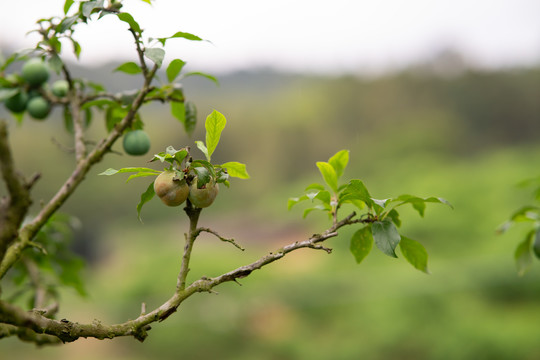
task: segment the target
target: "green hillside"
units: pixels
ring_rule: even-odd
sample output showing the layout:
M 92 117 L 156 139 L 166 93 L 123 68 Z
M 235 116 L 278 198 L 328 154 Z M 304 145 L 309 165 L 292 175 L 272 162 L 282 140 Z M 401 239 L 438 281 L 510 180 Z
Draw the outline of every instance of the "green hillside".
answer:
M 301 193 L 306 185 L 320 177 L 314 162 L 323 161 L 340 149 L 351 149 L 351 161 L 345 177 L 362 178 L 374 197 L 381 198 L 407 193 L 444 196 L 455 208 L 429 205 L 424 220 L 411 210 L 404 211 L 404 233 L 422 242 L 428 250 L 431 275 L 420 273 L 403 260 L 372 254 L 359 266 L 348 251 L 348 232 L 331 241 L 332 255 L 305 250 L 265 269 L 245 280 L 242 287 L 232 284 L 218 288 L 219 295 L 199 294 L 166 323 L 156 324 L 144 346 L 129 339 L 112 342 L 87 341 L 39 351 L 43 359 L 98 359 L 176 359 L 180 349 L 190 359 L 539 359 L 540 269 L 537 263 L 525 277 L 517 277 L 512 254 L 522 234 L 519 228 L 501 237 L 494 231 L 514 209 L 533 200 L 529 190 L 515 187 L 520 180 L 540 174 L 540 68 L 491 71 L 467 69 L 455 76 L 441 76 L 418 68 L 372 78 L 356 76 L 327 77 L 277 73 L 264 70 L 222 75 L 219 87 L 202 78 L 188 78 L 185 83 L 185 96 L 199 105 L 199 124 L 192 139 L 187 137 L 167 109 L 155 103 L 142 111 L 155 153 L 170 145 L 195 147 L 193 141 L 204 138 L 204 116 L 216 108 L 228 118 L 215 161 L 237 160 L 247 164 L 251 180 L 232 180 L 231 188 L 222 190 L 214 206 L 203 213 L 202 222 L 219 230 L 224 236 L 233 236 L 248 249 L 243 253 L 208 236 L 196 250 L 191 277 L 216 275 L 248 262 L 265 253 L 325 229 L 325 216 L 315 214 L 303 221 L 301 209 L 286 210 L 287 198 Z M 153 307 L 166 300 L 175 284 L 186 221 L 154 200 L 142 209 L 144 224 L 138 222 L 135 207 L 149 181 L 139 178 L 125 185 L 125 178 L 96 176 L 108 167 L 148 166 L 147 160 L 123 155 L 119 145 L 117 154 L 99 165 L 64 209 L 78 216 L 83 224 L 77 235 L 77 249 L 90 259 L 88 299 L 79 299 L 66 290 L 71 305 L 63 311 L 80 316 L 76 321 L 92 321 L 95 315 L 108 324 L 137 316 L 142 301 Z M 66 151 L 70 144 L 59 115 L 45 124 L 26 119 L 21 126 L 11 126 L 17 161 L 26 173 L 42 171 L 44 175 L 35 192 L 46 200 L 73 163 Z M 106 69 L 77 69 L 79 74 L 111 82 L 115 89 L 136 87 L 137 79 L 123 74 L 110 75 Z M 22 360 L 35 358 L 36 349 L 11 339 L 2 343 L 2 349 Z M 104 133 L 103 121 L 96 112 L 92 127 L 95 137 Z

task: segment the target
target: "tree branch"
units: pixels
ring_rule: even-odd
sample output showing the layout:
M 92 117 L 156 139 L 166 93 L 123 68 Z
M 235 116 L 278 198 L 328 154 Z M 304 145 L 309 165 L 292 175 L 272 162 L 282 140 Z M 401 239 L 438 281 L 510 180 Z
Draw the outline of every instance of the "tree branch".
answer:
M 73 93 L 70 102 L 70 110 L 73 121 L 74 136 L 75 150 L 76 160 L 78 164 L 83 161 L 86 155 L 86 145 L 84 133 L 84 129 L 79 96 L 77 94 Z M 76 90 L 71 90 L 74 92 Z
M 39 346 L 48 345 L 53 345 L 60 344 L 61 340 L 57 337 L 50 335 L 43 334 L 39 334 L 27 328 L 14 326 L 15 325 L 0 324 L 0 339 L 5 338 L 12 336 L 17 336 L 20 340 L 33 343 Z
M 186 244 L 185 244 L 183 257 L 177 283 L 177 291 L 181 291 L 185 289 L 186 278 L 189 271 L 189 266 L 190 258 L 194 243 L 198 235 L 197 228 L 198 220 L 202 209 L 192 207 L 191 203 L 189 203 L 184 209 L 190 220 L 189 232 L 185 234 L 185 238 Z
M 16 327 L 29 329 L 37 334 L 46 334 L 55 336 L 64 342 L 72 342 L 81 337 L 89 337 L 101 339 L 123 336 L 132 336 L 141 341 L 145 339 L 151 323 L 163 321 L 176 311 L 184 300 L 196 293 L 203 292 L 211 292 L 214 287 L 222 283 L 249 276 L 252 272 L 282 258 L 289 253 L 304 248 L 312 248 L 317 249 L 322 248 L 319 244 L 338 235 L 338 231 L 341 227 L 367 221 L 360 219 L 353 219 L 356 214 L 352 213 L 344 219 L 334 224 L 322 234 L 315 234 L 308 239 L 287 245 L 265 256 L 254 262 L 213 278 L 204 277 L 195 281 L 187 287 L 183 288 L 189 265 L 189 257 L 191 249 L 184 251 L 184 258 L 179 277 L 180 285 L 171 298 L 159 307 L 149 313 L 143 308 L 139 317 L 121 324 L 109 325 L 104 325 L 97 321 L 91 324 L 81 324 L 64 319 L 60 320 L 50 319 L 35 311 L 27 312 L 16 306 L 0 300 L 0 324 L 0 335 L 2 326 L 11 325 Z M 191 208 L 189 211 L 199 212 L 192 214 L 194 220 L 190 223 L 190 235 L 194 235 L 198 218 L 201 209 Z M 188 239 L 193 236 L 187 236 Z
M 217 237 L 221 241 L 230 243 L 233 245 L 237 248 L 243 251 L 245 250 L 243 247 L 236 243 L 234 239 L 230 238 L 225 238 L 220 235 L 215 231 L 209 228 L 201 227 L 196 230 L 197 234 L 197 236 L 202 232 L 206 232 L 211 234 Z
M 3 259 L 6 252 L 11 243 L 16 239 L 19 228 L 31 204 L 31 200 L 29 190 L 37 180 L 39 176 L 35 175 L 31 180 L 27 181 L 21 175 L 16 172 L 10 146 L 9 147 L 7 125 L 4 120 L 0 120 L 0 171 L 9 195 L 7 197 L 0 199 L 0 259 Z

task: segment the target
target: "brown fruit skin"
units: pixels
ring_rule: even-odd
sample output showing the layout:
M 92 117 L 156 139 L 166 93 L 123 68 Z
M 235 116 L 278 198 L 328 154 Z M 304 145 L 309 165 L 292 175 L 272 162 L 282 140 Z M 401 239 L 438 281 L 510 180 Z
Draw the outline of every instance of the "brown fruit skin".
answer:
M 159 175 L 156 179 L 154 183 L 154 190 L 156 194 L 162 201 L 165 205 L 170 206 L 178 206 L 185 202 L 188 197 L 190 189 L 185 180 L 173 180 L 176 175 L 175 171 L 170 171 L 166 170 Z
M 201 208 L 205 208 L 211 205 L 214 201 L 217 196 L 219 191 L 219 187 L 217 183 L 211 182 L 207 183 L 204 188 L 198 189 L 197 186 L 197 182 L 196 179 L 192 185 L 191 185 L 189 193 L 189 199 L 192 204 L 196 207 Z

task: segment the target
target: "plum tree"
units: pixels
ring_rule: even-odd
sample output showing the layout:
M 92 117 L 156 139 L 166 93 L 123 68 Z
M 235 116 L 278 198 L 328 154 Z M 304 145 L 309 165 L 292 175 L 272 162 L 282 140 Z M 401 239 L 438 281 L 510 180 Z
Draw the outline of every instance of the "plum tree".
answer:
M 163 68 L 167 44 L 173 40 L 200 41 L 204 39 L 182 30 L 166 37 L 148 38 L 139 24 L 130 13 L 122 11 L 122 0 L 95 0 L 83 1 L 65 0 L 62 16 L 38 20 L 40 40 L 32 50 L 13 54 L 0 64 L 0 97 L 19 123 L 23 123 L 22 111 L 26 108 L 32 117 L 42 119 L 49 115 L 52 106 L 62 107 L 66 131 L 73 135 L 74 168 L 50 199 L 43 201 L 36 214 L 31 214 L 33 200 L 31 191 L 41 175 L 26 177 L 17 169 L 9 141 L 7 121 L 0 119 L 0 170 L 7 193 L 0 203 L 0 338 L 14 336 L 39 344 L 66 343 L 89 337 L 100 339 L 130 336 L 142 341 L 147 337 L 152 323 L 161 322 L 177 311 L 185 299 L 199 292 L 212 292 L 215 287 L 226 282 L 235 282 L 295 251 L 309 249 L 332 252 L 323 242 L 336 237 L 344 227 L 355 227 L 356 231 L 350 239 L 350 251 L 358 264 L 370 253 L 373 244 L 386 255 L 397 258 L 396 250 L 400 249 L 404 259 L 420 271 L 427 272 L 427 253 L 422 244 L 401 234 L 399 207 L 409 205 L 422 216 L 428 203 L 449 204 L 440 197 L 419 197 L 408 194 L 384 199 L 374 199 L 360 179 L 342 180 L 349 160 L 349 150 L 340 150 L 327 161 L 316 162 L 323 181 L 307 186 L 302 196 L 288 199 L 288 209 L 300 203 L 308 204 L 303 216 L 319 210 L 328 215 L 327 229 L 293 242 L 244 265 L 213 277 L 202 277 L 188 283 L 187 276 L 190 268 L 195 242 L 201 233 L 207 232 L 243 251 L 235 240 L 221 236 L 215 230 L 199 226 L 199 218 L 203 210 L 212 205 L 222 184 L 229 188 L 233 179 L 249 179 L 246 165 L 235 161 L 218 164 L 211 160 L 227 122 L 225 116 L 215 109 L 205 119 L 205 141 L 194 141 L 202 155 L 200 159 L 186 146 L 178 150 L 170 146 L 153 156 L 149 162 L 161 164 L 161 169 L 141 167 L 110 168 L 99 174 L 107 176 L 123 173 L 130 173 L 128 180 L 143 177 L 156 177 L 141 194 L 136 210 L 140 219 L 142 206 L 156 195 L 168 206 L 178 206 L 185 203 L 184 212 L 189 221 L 184 240 L 180 268 L 172 296 L 160 305 L 120 324 L 109 325 L 97 320 L 89 324 L 79 323 L 68 319 L 69 315 L 58 321 L 59 301 L 55 287 L 62 284 L 72 286 L 80 293 L 84 293 L 84 283 L 79 274 L 80 267 L 69 247 L 69 237 L 56 229 L 66 229 L 69 218 L 58 212 L 97 164 L 114 151 L 113 146 L 121 137 L 125 152 L 132 155 L 144 155 L 150 150 L 150 137 L 142 130 L 146 121 L 139 110 L 151 102 L 168 104 L 172 115 L 189 135 L 198 123 L 195 103 L 187 101 L 180 80 L 190 75 L 198 75 L 216 82 L 214 76 L 200 72 L 184 73 L 184 60 L 174 59 L 167 65 L 162 79 L 158 79 L 158 70 Z M 135 90 L 111 93 L 102 85 L 74 76 L 64 58 L 64 42 L 71 42 L 76 58 L 80 56 L 82 48 L 74 36 L 80 23 L 91 25 L 104 17 L 109 17 L 125 25 L 133 40 L 135 60 L 120 64 L 115 71 L 142 77 L 141 86 Z M 100 113 L 107 133 L 100 141 L 89 141 L 87 130 L 94 113 Z M 22 287 L 33 292 L 32 301 L 24 307 L 15 300 Z M 61 85 L 54 85 L 50 93 L 45 83 L 49 78 L 49 69 L 63 79 Z M 20 81 L 17 73 L 6 71 L 10 65 L 24 60 Z M 42 272 L 52 273 L 54 283 L 43 286 Z M 17 275 L 13 293 L 7 294 L 8 284 L 14 271 Z M 347 207 L 355 209 L 343 215 Z

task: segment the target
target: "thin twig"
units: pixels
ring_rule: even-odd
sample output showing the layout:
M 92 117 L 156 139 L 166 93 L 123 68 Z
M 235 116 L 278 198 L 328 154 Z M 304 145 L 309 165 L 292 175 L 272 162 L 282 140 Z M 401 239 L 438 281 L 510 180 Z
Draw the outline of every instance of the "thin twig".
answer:
M 243 251 L 245 250 L 243 247 L 236 243 L 234 239 L 232 238 L 225 238 L 220 235 L 215 231 L 209 228 L 202 228 L 202 227 L 197 229 L 197 234 L 199 234 L 201 232 L 206 232 L 211 234 L 217 237 L 221 241 L 230 243 L 236 247 L 237 248 Z

